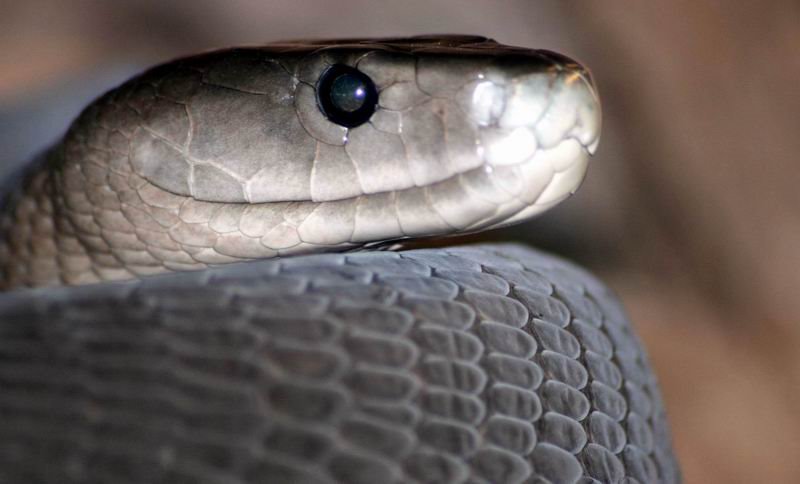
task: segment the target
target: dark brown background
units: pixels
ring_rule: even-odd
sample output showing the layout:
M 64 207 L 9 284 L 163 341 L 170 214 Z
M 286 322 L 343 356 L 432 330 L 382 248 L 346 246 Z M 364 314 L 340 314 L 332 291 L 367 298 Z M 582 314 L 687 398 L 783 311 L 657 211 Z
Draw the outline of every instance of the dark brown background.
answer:
M 674 430 L 675 443 L 688 483 L 800 482 L 800 351 L 800 199 L 800 5 L 794 0 L 723 2 L 702 1 L 634 2 L 618 0 L 569 2 L 520 0 L 380 1 L 271 0 L 89 1 L 0 1 L 0 161 L 10 167 L 55 137 L 85 101 L 148 64 L 209 48 L 298 37 L 407 35 L 423 33 L 471 33 L 487 35 L 505 43 L 553 49 L 581 59 L 593 70 L 605 105 L 604 139 L 583 190 L 574 199 L 542 218 L 495 236 L 523 239 L 585 263 L 615 287 L 627 305 L 657 367 Z

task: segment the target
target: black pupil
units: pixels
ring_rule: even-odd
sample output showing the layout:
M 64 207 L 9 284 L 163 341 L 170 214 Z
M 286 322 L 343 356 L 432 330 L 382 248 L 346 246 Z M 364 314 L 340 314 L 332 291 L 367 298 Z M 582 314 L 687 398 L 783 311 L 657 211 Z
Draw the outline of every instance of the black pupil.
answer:
M 353 112 L 362 107 L 367 95 L 367 87 L 361 80 L 350 74 L 343 74 L 335 79 L 331 87 L 331 100 L 336 107 L 347 112 Z
M 316 85 L 317 103 L 323 114 L 332 122 L 348 128 L 356 127 L 367 122 L 375 111 L 378 103 L 378 92 L 372 80 L 364 73 L 353 67 L 341 64 L 335 64 L 328 67 L 321 75 Z

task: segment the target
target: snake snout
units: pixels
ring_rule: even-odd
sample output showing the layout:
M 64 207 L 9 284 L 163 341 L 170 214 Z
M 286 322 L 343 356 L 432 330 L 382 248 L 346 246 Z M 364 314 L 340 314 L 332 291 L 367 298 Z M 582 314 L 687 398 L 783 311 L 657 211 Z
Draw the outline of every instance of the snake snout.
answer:
M 548 107 L 536 124 L 536 133 L 541 146 L 546 149 L 555 145 L 566 139 L 575 139 L 593 155 L 599 141 L 601 122 L 601 110 L 598 96 L 591 75 L 587 69 L 580 65 L 574 63 L 562 65 L 549 92 L 550 96 Z
M 566 57 L 545 52 L 530 65 L 516 66 L 498 76 L 489 75 L 475 86 L 472 92 L 471 114 L 479 129 L 479 140 L 485 163 L 495 186 L 510 194 L 522 207 L 503 218 L 497 217 L 490 226 L 494 227 L 523 221 L 548 209 L 568 197 L 578 189 L 585 176 L 590 155 L 594 153 L 599 142 L 600 124 L 600 104 L 591 76 L 586 69 Z
M 505 96 L 502 102 L 503 108 L 490 122 L 510 145 L 508 149 L 519 154 L 521 150 L 551 149 L 567 139 L 574 139 L 591 152 L 595 150 L 600 130 L 600 104 L 588 71 L 576 65 L 529 74 L 512 79 L 500 92 Z

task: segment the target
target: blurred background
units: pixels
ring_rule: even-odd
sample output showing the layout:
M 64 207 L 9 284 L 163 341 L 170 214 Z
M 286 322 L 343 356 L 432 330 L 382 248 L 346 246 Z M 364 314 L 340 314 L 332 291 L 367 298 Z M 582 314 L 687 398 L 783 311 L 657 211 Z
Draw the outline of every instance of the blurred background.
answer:
M 554 251 L 588 266 L 614 287 L 624 301 L 658 371 L 672 424 L 675 444 L 687 483 L 800 483 L 800 255 L 800 5 L 794 0 L 726 2 L 677 0 L 667 2 L 487 0 L 399 0 L 393 1 L 327 0 L 132 0 L 126 1 L 0 0 L 0 175 L 57 139 L 80 109 L 94 97 L 150 64 L 210 48 L 304 37 L 381 36 L 432 33 L 466 33 L 490 36 L 503 43 L 552 49 L 580 59 L 593 70 L 604 104 L 604 137 L 583 189 L 567 203 L 540 219 L 490 236 L 518 240 Z

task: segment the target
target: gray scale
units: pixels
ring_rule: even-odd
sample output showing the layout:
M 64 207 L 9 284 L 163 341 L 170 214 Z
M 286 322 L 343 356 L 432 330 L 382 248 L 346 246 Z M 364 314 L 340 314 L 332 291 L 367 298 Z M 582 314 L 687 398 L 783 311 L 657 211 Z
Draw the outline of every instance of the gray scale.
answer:
M 621 350 L 635 358 L 637 372 L 627 373 L 618 367 L 618 349 L 608 327 L 629 333 L 628 321 L 601 308 L 617 306 L 608 289 L 570 264 L 537 252 L 512 246 L 477 246 L 441 250 L 436 258 L 428 251 L 390 252 L 317 256 L 289 261 L 267 261 L 103 286 L 10 293 L 0 296 L 0 413 L 0 482 L 156 482 L 231 483 L 291 482 L 326 483 L 410 482 L 509 483 L 680 482 L 663 411 L 645 355 L 635 348 Z M 536 298 L 499 272 L 521 281 L 534 273 L 553 290 Z M 558 267 L 591 303 L 581 304 L 573 291 L 568 302 L 562 298 L 561 279 L 545 276 Z M 593 307 L 598 320 L 587 322 L 562 308 Z M 457 288 L 421 295 L 426 281 L 440 281 Z M 500 267 L 510 249 L 521 265 Z M 475 288 L 478 280 L 486 280 L 491 292 Z M 130 309 L 122 317 L 114 310 L 122 304 Z

